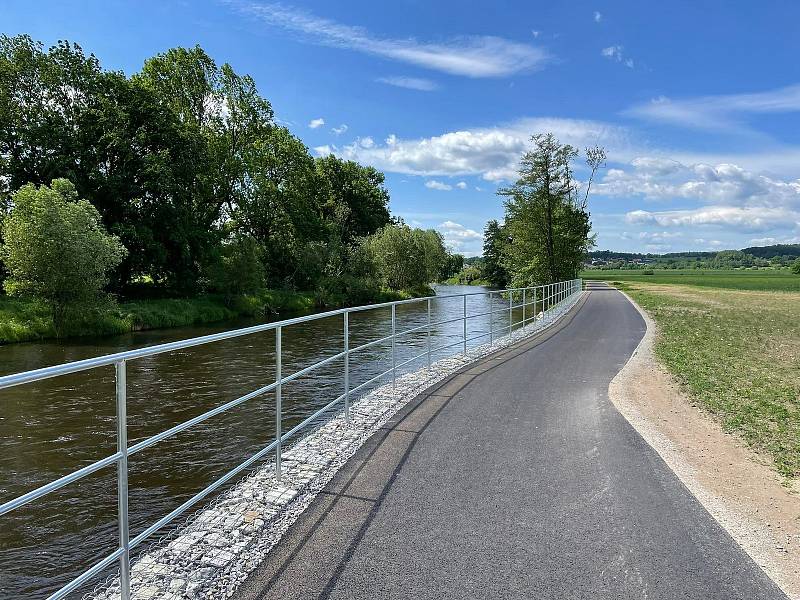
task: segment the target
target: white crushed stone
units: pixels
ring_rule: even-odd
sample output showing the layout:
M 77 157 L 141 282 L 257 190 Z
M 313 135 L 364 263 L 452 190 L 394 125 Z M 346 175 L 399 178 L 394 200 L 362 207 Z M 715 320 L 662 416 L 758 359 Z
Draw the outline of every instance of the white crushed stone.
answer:
M 391 382 L 375 389 L 353 403 L 350 408 L 351 422 L 347 424 L 343 410 L 282 453 L 282 480 L 276 482 L 274 461 L 265 463 L 196 514 L 165 538 L 153 545 L 134 561 L 131 568 L 131 600 L 176 600 L 229 598 L 280 539 L 291 525 L 360 446 L 411 400 L 427 388 L 483 357 L 553 325 L 580 300 L 584 292 L 578 292 L 525 326 L 460 354 L 441 359 L 422 369 L 397 376 L 394 387 Z M 121 597 L 118 573 L 84 596 L 84 600 L 112 600 Z

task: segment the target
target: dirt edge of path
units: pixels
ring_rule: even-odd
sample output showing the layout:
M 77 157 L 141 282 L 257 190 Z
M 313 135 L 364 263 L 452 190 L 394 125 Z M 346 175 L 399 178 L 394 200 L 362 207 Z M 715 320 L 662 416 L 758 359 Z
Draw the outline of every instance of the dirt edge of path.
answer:
M 710 414 L 693 404 L 674 379 L 655 358 L 654 350 L 657 328 L 650 316 L 625 294 L 644 319 L 648 327 L 645 335 L 627 363 L 609 385 L 609 398 L 621 413 L 660 456 L 712 516 L 792 600 L 800 600 L 800 495 L 782 485 L 778 475 L 771 468 L 767 459 L 758 455 L 735 436 L 724 432 L 719 422 Z

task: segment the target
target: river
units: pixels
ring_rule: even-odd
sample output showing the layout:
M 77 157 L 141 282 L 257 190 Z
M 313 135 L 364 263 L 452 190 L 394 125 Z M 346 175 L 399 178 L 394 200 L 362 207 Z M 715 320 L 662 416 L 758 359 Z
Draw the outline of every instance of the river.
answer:
M 106 367 L 0 391 L 0 504 L 116 451 L 113 367 Z M 111 466 L 0 518 L 0 598 L 39 599 L 50 594 L 116 548 L 116 469 Z M 130 445 L 274 380 L 274 331 L 270 331 L 133 361 L 127 366 L 129 437 Z M 131 457 L 129 505 L 132 537 L 272 440 L 274 433 L 274 395 L 267 393 Z M 254 321 L 239 321 L 105 337 L 15 344 L 0 347 L 0 376 L 75 360 L 251 325 Z M 342 315 L 283 328 L 283 374 L 287 375 L 342 350 Z M 283 386 L 284 431 L 343 392 L 342 361 L 336 361 Z M 390 308 L 350 314 L 350 348 L 391 334 Z M 391 367 L 389 342 L 366 349 L 351 358 L 351 388 Z M 396 320 L 398 332 L 427 322 L 426 303 L 398 306 Z M 432 321 L 462 316 L 462 298 L 440 298 L 432 301 Z M 397 341 L 397 363 L 427 348 L 423 331 Z M 433 347 L 461 340 L 462 322 L 433 327 Z M 468 296 L 468 315 L 489 311 L 488 295 Z M 488 316 L 468 320 L 468 337 L 489 332 Z M 486 288 L 438 285 L 437 295 L 472 293 Z M 507 311 L 495 315 L 495 332 L 508 327 Z M 507 307 L 509 302 L 497 297 L 492 300 L 495 309 Z M 439 353 L 434 359 L 459 351 L 461 346 Z M 514 320 L 521 319 L 521 309 L 515 309 Z M 475 345 L 488 341 L 488 337 L 469 343 Z M 424 359 L 407 370 L 424 366 Z

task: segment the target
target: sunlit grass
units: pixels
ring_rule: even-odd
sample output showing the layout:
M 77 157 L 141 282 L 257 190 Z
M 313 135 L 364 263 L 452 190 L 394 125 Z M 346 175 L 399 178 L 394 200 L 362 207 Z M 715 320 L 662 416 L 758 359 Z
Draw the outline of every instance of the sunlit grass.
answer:
M 738 433 L 753 447 L 772 456 L 777 470 L 785 476 L 796 477 L 800 475 L 800 293 L 724 289 L 627 281 L 619 284 L 656 320 L 660 334 L 656 344 L 656 355 L 684 385 L 697 402 L 719 417 L 727 430 Z
M 689 285 L 704 287 L 745 290 L 767 290 L 800 292 L 800 275 L 792 274 L 788 269 L 732 270 L 699 270 L 693 269 L 681 270 L 653 269 L 651 274 L 646 274 L 645 270 L 607 270 L 594 269 L 581 272 L 581 278 L 610 281 Z

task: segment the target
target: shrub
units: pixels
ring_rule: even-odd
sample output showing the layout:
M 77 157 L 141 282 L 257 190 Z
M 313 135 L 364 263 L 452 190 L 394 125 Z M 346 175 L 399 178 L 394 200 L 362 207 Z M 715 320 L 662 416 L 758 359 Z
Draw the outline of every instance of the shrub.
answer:
M 2 227 L 3 244 L 0 253 L 10 274 L 3 285 L 10 295 L 35 297 L 46 302 L 50 310 L 56 335 L 63 336 L 69 312 L 78 320 L 85 318 L 107 297 L 102 294 L 109 272 L 118 266 L 126 254 L 126 250 L 117 237 L 107 233 L 101 222 L 99 213 L 88 201 L 79 199 L 72 183 L 65 179 L 55 179 L 50 186 L 25 185 L 13 195 L 13 207 Z

